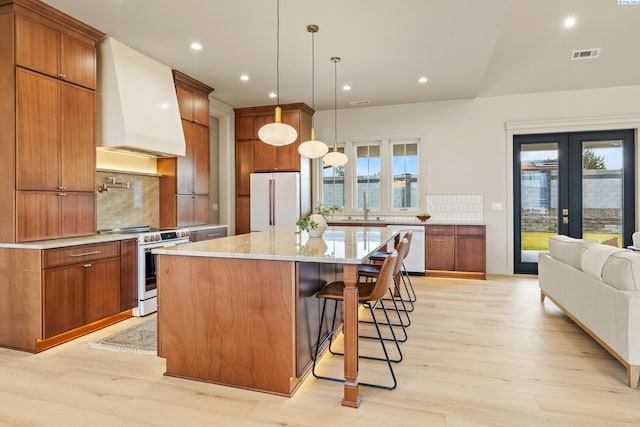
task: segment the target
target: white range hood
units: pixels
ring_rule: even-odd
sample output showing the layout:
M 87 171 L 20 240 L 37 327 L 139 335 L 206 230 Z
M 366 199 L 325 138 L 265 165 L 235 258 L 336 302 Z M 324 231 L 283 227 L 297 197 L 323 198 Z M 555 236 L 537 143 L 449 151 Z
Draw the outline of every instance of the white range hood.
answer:
M 103 149 L 147 155 L 155 157 L 185 156 L 185 142 L 171 68 L 136 51 L 111 38 L 105 38 L 99 45 L 98 53 L 97 146 Z

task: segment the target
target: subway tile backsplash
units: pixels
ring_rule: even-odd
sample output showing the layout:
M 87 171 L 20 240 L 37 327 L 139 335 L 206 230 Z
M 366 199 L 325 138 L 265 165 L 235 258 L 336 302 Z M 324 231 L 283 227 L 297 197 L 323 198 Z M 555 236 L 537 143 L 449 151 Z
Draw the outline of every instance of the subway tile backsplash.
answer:
M 159 228 L 159 177 L 117 172 L 108 172 L 98 171 L 96 182 L 98 187 L 107 182 L 113 177 L 119 183 L 129 183 L 129 188 L 114 188 L 97 193 L 97 230 L 148 225 L 152 228 Z
M 483 221 L 483 195 L 426 195 L 426 209 L 434 221 Z

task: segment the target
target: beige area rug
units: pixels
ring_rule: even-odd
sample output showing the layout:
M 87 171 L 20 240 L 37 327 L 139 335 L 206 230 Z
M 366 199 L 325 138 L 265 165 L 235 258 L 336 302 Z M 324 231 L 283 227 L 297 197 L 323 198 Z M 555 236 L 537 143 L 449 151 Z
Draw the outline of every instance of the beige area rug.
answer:
M 131 352 L 143 354 L 157 354 L 157 314 L 153 314 L 145 320 L 133 326 L 113 334 L 96 342 L 90 343 L 86 345 L 92 348 L 118 352 Z

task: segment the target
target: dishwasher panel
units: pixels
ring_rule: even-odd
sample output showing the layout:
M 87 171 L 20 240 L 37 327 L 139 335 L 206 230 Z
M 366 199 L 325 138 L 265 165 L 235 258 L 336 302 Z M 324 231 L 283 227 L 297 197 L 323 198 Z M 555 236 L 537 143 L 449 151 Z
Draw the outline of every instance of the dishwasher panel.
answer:
M 388 225 L 387 228 L 394 230 L 412 230 L 412 240 L 410 250 L 404 262 L 406 268 L 409 273 L 421 275 L 425 275 L 425 226 L 398 225 Z

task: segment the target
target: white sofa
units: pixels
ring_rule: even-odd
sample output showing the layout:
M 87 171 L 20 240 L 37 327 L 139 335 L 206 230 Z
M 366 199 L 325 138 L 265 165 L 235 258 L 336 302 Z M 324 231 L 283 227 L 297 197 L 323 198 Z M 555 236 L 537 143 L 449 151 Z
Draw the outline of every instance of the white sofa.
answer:
M 549 252 L 539 253 L 539 284 L 541 292 L 541 303 L 547 297 L 627 368 L 627 380 L 630 387 L 638 387 L 640 376 L 640 253 L 600 244 L 595 241 L 576 239 L 565 236 L 554 236 L 549 239 Z

